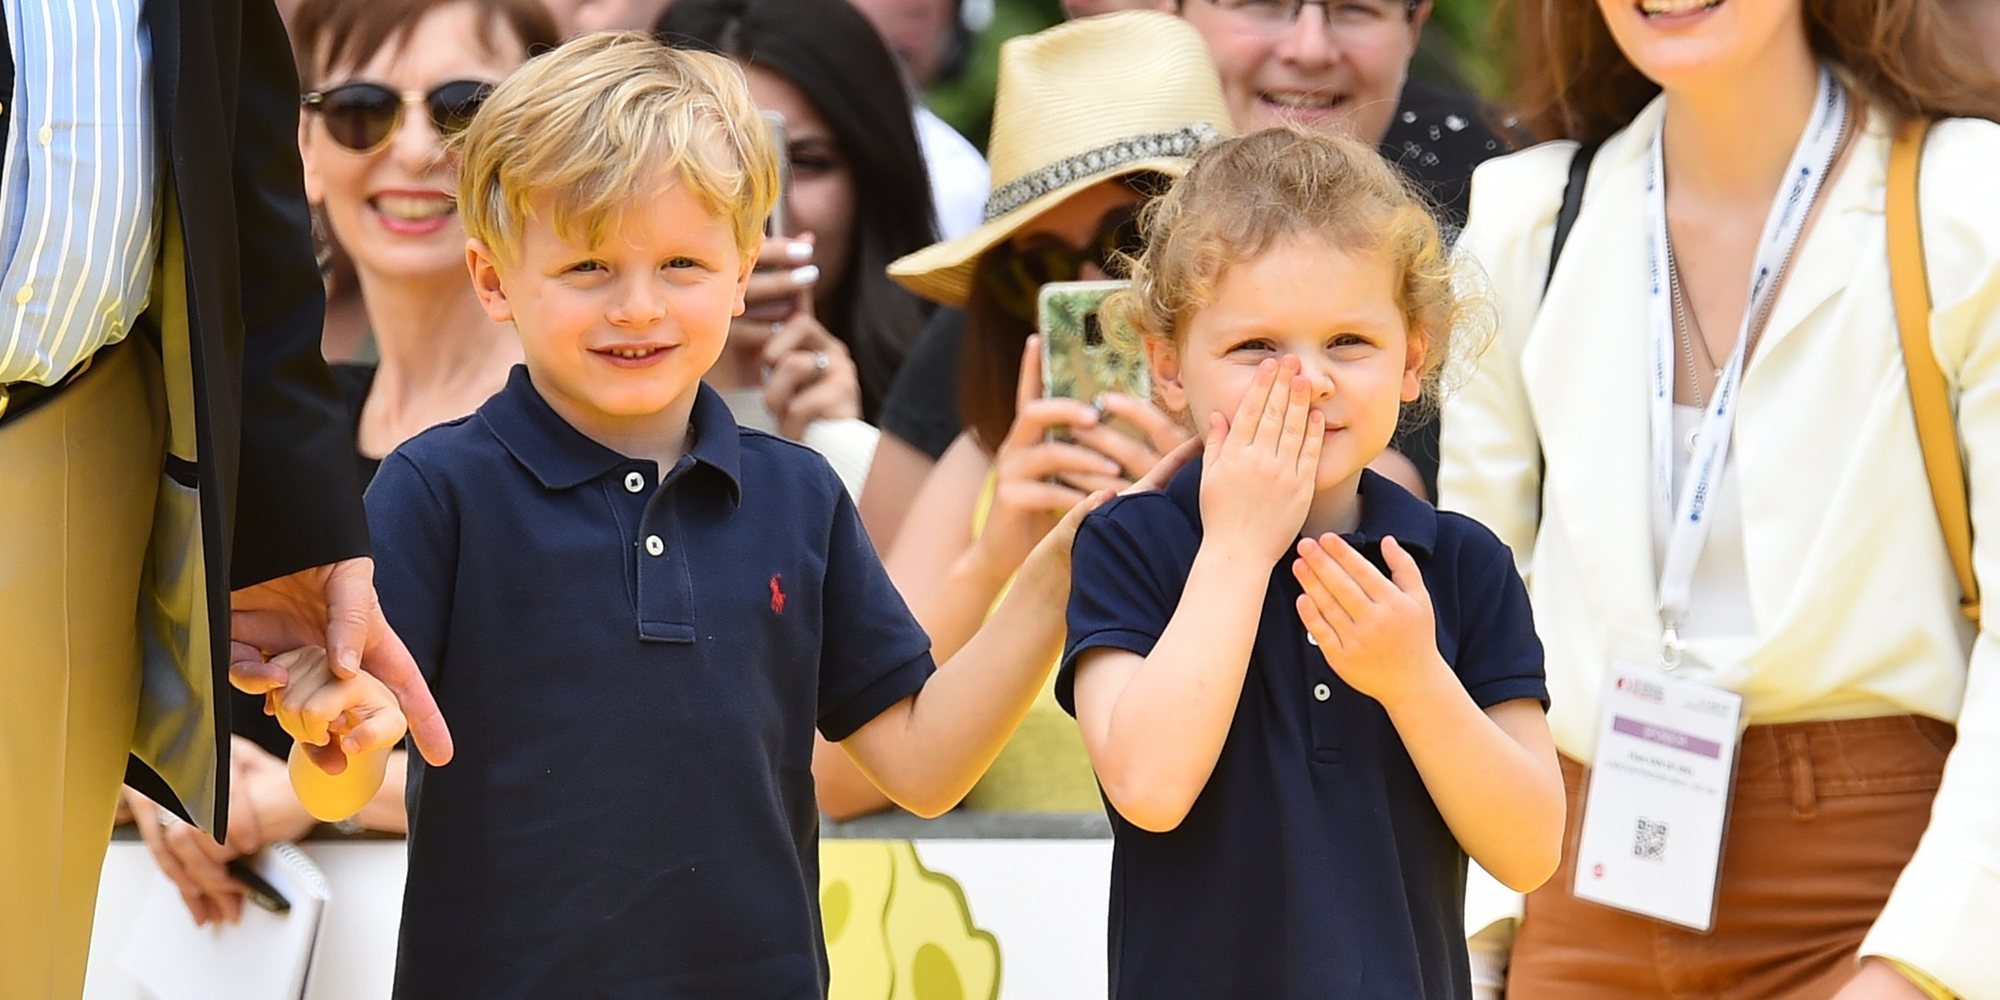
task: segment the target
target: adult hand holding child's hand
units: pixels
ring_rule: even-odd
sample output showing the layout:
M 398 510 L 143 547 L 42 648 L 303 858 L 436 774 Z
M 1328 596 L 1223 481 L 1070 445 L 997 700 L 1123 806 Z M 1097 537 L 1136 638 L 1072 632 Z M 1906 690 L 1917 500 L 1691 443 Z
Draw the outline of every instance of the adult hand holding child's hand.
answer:
M 1298 535 L 1312 501 L 1324 433 L 1324 417 L 1311 407 L 1309 386 L 1297 357 L 1288 355 L 1279 361 L 1262 361 L 1233 418 L 1211 413 L 1205 444 L 1200 503 L 1203 531 L 1208 538 L 1239 545 L 1274 563 Z
M 287 684 L 267 694 L 267 704 L 283 727 L 296 740 L 287 763 L 291 782 L 307 812 L 319 819 L 332 822 L 352 815 L 367 803 L 381 784 L 389 753 L 405 732 L 405 721 L 390 690 L 366 673 L 343 679 L 334 673 L 322 648 L 304 647 L 277 656 L 271 661 L 288 672 Z

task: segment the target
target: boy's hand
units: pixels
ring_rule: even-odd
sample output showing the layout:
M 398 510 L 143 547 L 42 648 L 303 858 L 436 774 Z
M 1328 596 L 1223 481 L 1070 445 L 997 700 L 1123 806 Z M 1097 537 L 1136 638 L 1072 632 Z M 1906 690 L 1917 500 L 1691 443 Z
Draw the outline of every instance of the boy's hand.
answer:
M 1324 417 L 1311 407 L 1309 381 L 1300 375 L 1301 361 L 1289 355 L 1279 361 L 1262 361 L 1232 420 L 1211 413 L 1205 443 L 1200 505 L 1204 534 L 1224 545 L 1241 547 L 1274 563 L 1298 534 L 1312 501 L 1324 432 Z
M 1326 534 L 1317 539 L 1301 539 L 1292 571 L 1304 589 L 1297 603 L 1298 614 L 1334 672 L 1354 689 L 1390 707 L 1416 697 L 1448 670 L 1436 648 L 1434 611 L 1415 560 L 1392 538 L 1384 538 L 1381 552 L 1392 573 L 1387 578 L 1338 535 Z
M 289 679 L 283 688 L 267 693 L 267 704 L 286 732 L 305 747 L 316 767 L 330 775 L 343 772 L 349 756 L 388 750 L 404 735 L 406 723 L 393 694 L 380 681 L 365 673 L 344 679 L 334 674 L 324 649 L 310 645 L 281 654 L 271 661 L 285 670 Z

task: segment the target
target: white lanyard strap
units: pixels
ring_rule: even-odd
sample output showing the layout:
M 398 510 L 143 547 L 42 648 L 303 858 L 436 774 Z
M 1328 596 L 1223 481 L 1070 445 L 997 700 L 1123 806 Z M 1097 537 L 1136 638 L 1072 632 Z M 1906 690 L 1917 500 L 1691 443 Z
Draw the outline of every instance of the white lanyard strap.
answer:
M 1763 325 L 1844 136 L 1847 118 L 1847 96 L 1830 71 L 1822 69 L 1813 113 L 1788 165 L 1784 183 L 1767 217 L 1760 240 L 1741 329 L 1729 359 L 1718 380 L 1688 463 L 1686 481 L 1677 498 L 1674 483 L 1673 397 L 1675 337 L 1663 163 L 1664 116 L 1653 137 L 1647 189 L 1651 213 L 1649 310 L 1652 336 L 1650 419 L 1656 520 L 1668 535 L 1658 588 L 1663 628 L 1663 660 L 1669 669 L 1679 665 L 1679 631 L 1691 604 L 1693 574 L 1709 533 L 1714 489 L 1728 458 L 1738 394 L 1750 344 Z

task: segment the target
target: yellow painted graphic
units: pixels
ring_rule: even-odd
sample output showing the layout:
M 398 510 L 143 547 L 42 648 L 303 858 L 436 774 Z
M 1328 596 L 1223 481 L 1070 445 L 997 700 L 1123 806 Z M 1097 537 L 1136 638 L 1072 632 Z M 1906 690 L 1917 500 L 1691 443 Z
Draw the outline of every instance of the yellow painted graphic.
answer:
M 820 844 L 822 909 L 831 973 L 830 1000 L 994 1000 L 999 994 L 1000 961 L 998 942 L 991 933 L 974 926 L 962 889 L 952 878 L 926 869 L 908 841 L 831 840 Z

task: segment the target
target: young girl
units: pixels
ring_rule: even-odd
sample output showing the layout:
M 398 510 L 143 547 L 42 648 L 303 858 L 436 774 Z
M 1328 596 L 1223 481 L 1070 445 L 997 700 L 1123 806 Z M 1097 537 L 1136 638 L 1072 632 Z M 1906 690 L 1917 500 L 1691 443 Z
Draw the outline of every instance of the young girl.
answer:
M 1430 216 L 1376 153 L 1348 140 L 1270 129 L 1202 152 L 1184 180 L 1147 212 L 1148 249 L 1134 267 L 1134 289 L 1112 305 L 1140 335 L 1161 400 L 1206 433 L 1204 456 L 1159 492 L 1117 499 L 1086 520 L 1075 544 L 1068 642 L 1057 694 L 1078 719 L 1114 824 L 1110 975 L 1113 996 L 1466 997 L 1470 991 L 1462 912 L 1467 854 L 1512 887 L 1536 887 L 1556 868 L 1564 820 L 1561 782 L 1545 720 L 1541 650 L 1509 551 L 1475 521 L 1435 510 L 1364 467 L 1387 446 L 1403 405 L 1425 395 L 1470 311 L 1453 298 L 1451 269 Z

